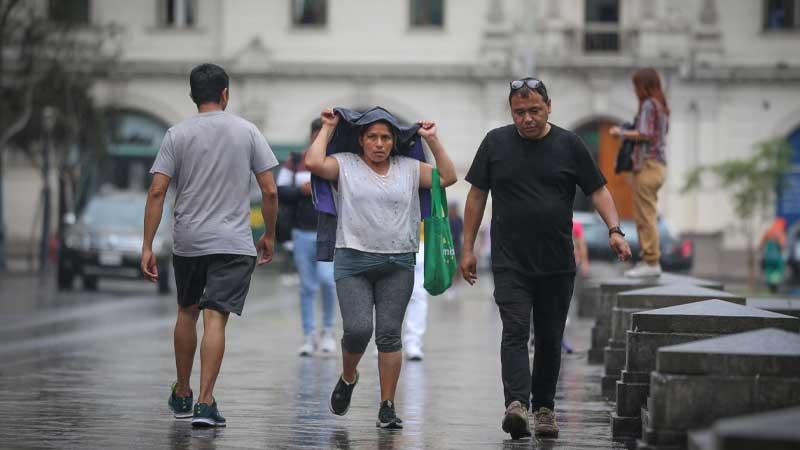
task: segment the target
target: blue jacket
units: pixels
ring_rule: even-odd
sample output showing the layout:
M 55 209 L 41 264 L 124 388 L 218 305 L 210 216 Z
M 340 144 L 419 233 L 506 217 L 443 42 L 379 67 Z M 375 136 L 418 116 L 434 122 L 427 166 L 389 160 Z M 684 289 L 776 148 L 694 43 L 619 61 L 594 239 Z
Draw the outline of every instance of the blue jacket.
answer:
M 334 111 L 341 117 L 326 151 L 327 155 L 342 152 L 349 152 L 356 153 L 360 151 L 359 139 L 361 128 L 377 121 L 386 121 L 397 131 L 396 147 L 399 154 L 417 159 L 425 163 L 426 159 L 422 145 L 421 138 L 417 133 L 420 125 L 415 123 L 409 126 L 402 125 L 392 114 L 382 107 L 376 106 L 363 113 L 343 108 L 335 108 Z M 316 210 L 320 213 L 317 228 L 317 259 L 321 261 L 332 261 L 335 249 L 337 220 L 333 192 L 330 182 L 312 175 L 312 192 Z M 423 218 L 430 215 L 431 198 L 429 189 L 420 189 L 419 193 L 421 214 Z

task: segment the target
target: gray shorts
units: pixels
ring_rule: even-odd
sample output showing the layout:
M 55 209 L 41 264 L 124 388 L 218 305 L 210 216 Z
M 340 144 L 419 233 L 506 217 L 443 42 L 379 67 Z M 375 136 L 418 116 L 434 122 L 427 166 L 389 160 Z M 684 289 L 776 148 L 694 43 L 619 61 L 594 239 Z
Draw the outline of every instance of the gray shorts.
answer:
M 213 254 L 194 257 L 188 257 L 173 255 L 173 262 L 177 292 L 177 301 L 182 308 L 197 304 L 201 310 L 207 308 L 226 313 L 233 313 L 241 315 L 255 265 L 256 258 L 252 256 L 232 254 Z

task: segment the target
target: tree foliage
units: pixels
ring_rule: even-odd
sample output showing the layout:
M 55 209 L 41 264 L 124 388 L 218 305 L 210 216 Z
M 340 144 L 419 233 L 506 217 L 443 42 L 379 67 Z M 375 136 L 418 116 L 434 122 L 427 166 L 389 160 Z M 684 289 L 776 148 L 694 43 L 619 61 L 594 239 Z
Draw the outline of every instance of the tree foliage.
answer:
M 711 174 L 733 202 L 733 208 L 739 218 L 762 220 L 771 213 L 776 193 L 781 186 L 783 176 L 790 167 L 792 150 L 788 142 L 783 137 L 762 142 L 757 147 L 757 151 L 749 157 L 729 160 L 714 164 L 697 167 L 688 173 L 682 191 L 684 193 L 697 190 L 703 187 L 703 179 L 706 174 Z

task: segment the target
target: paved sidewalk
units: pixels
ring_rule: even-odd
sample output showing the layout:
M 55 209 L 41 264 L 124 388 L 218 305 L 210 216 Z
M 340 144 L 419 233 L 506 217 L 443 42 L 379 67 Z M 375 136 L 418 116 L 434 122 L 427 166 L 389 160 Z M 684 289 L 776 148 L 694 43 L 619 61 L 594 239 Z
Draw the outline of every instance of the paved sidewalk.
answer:
M 261 273 L 255 281 L 243 317 L 230 320 L 226 354 L 216 396 L 229 425 L 226 429 L 193 430 L 188 421 L 173 420 L 165 401 L 174 374 L 171 337 L 175 307 L 173 296 L 158 296 L 134 283 L 115 287 L 112 294 L 78 292 L 40 296 L 24 290 L 34 288 L 18 280 L 14 293 L 4 288 L 0 298 L 6 305 L 0 312 L 0 448 L 185 448 L 220 449 L 234 448 L 445 449 L 545 448 L 550 449 L 624 449 L 627 445 L 610 440 L 609 405 L 600 398 L 601 366 L 587 366 L 586 359 L 591 321 L 570 321 L 567 337 L 577 352 L 564 358 L 556 410 L 562 431 L 559 440 L 530 440 L 511 442 L 500 428 L 503 405 L 499 358 L 500 322 L 495 305 L 489 301 L 490 286 L 484 278 L 475 289 L 460 285 L 456 301 L 432 298 L 424 362 L 404 363 L 397 400 L 398 411 L 406 428 L 399 433 L 375 429 L 378 406 L 377 362 L 371 345 L 361 365 L 361 382 L 354 392 L 353 406 L 346 417 L 333 416 L 326 405 L 341 364 L 338 358 L 300 358 L 294 355 L 302 340 L 295 287 L 280 286 L 275 276 Z M 12 298 L 38 302 L 13 308 L 7 304 Z M 199 361 L 191 383 L 198 392 Z

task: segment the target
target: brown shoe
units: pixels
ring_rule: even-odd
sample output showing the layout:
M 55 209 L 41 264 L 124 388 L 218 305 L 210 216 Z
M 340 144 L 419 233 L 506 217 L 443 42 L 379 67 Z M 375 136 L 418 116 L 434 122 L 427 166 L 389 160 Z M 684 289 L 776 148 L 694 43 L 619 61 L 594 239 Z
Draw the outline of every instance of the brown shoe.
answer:
M 534 414 L 534 431 L 536 436 L 545 437 L 550 437 L 554 438 L 558 437 L 559 430 L 554 412 L 548 408 L 540 407 Z
M 524 437 L 528 437 L 531 435 L 529 425 L 527 409 L 518 401 L 514 401 L 507 407 L 502 424 L 502 428 L 504 432 L 510 433 L 512 439 L 517 440 Z

